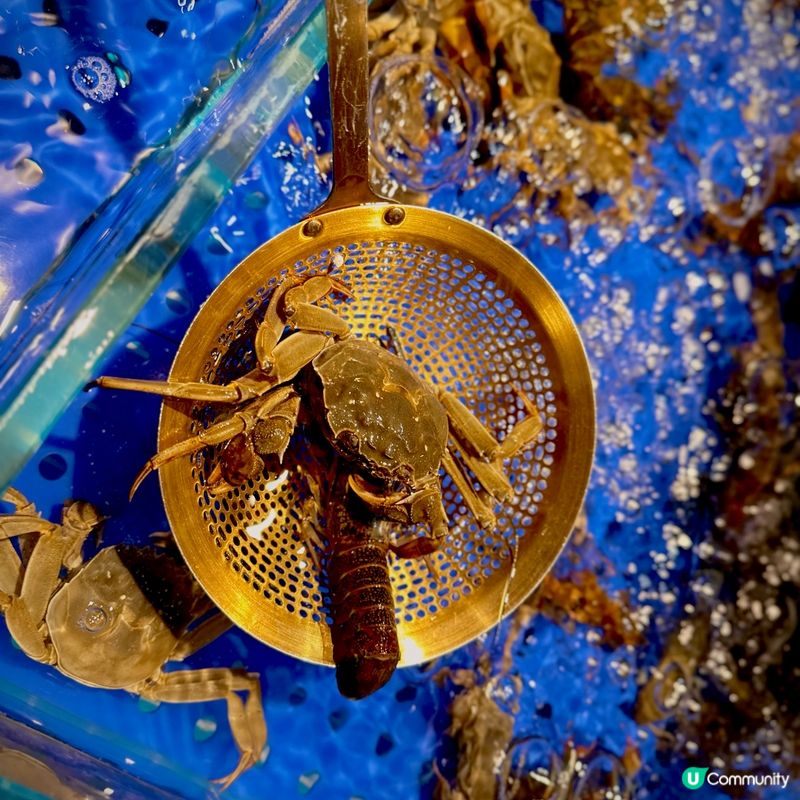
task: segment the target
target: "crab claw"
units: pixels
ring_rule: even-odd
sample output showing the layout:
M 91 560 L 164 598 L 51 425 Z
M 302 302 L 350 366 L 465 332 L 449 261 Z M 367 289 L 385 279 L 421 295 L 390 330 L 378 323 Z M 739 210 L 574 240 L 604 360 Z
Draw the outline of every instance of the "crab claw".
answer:
M 396 492 L 389 494 L 377 494 L 372 486 L 360 476 L 352 473 L 348 478 L 348 485 L 355 495 L 361 499 L 367 506 L 375 511 L 380 511 L 401 503 L 408 497 L 407 493 L 401 492 Z

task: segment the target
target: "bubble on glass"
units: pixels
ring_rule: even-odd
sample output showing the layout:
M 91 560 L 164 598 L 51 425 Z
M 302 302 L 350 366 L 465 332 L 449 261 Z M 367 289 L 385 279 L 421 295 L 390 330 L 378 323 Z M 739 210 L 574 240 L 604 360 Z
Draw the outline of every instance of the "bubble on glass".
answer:
M 800 215 L 796 209 L 780 207 L 775 207 L 767 210 L 764 215 L 764 221 L 759 234 L 759 242 L 764 249 L 771 254 L 776 269 L 780 271 L 797 265 L 800 261 Z
M 415 191 L 427 191 L 462 176 L 482 129 L 482 114 L 479 101 L 479 92 L 471 78 L 456 65 L 444 58 L 415 55 L 404 55 L 385 59 L 379 66 L 371 82 L 370 99 L 370 132 L 374 155 L 383 168 L 401 184 Z
M 74 86 L 80 94 L 89 99 L 99 103 L 105 103 L 112 99 L 117 92 L 118 82 L 114 68 L 104 57 L 97 55 L 91 56 L 82 56 L 77 59 L 71 70 L 71 78 Z
M 704 210 L 731 226 L 740 227 L 763 209 L 773 187 L 775 173 L 765 139 L 758 138 L 752 141 L 743 139 L 720 140 L 711 147 L 700 165 L 698 187 L 700 200 Z
M 584 769 L 575 786 L 573 797 L 577 800 L 595 800 L 595 798 L 613 798 L 617 800 L 628 800 L 632 795 L 633 789 L 632 782 L 625 767 L 617 756 L 610 752 L 599 750 L 590 756 L 584 765 Z
M 78 620 L 78 625 L 85 631 L 91 633 L 100 633 L 106 629 L 110 620 L 110 616 L 103 606 L 93 602 L 89 602 Z
M 501 769 L 498 790 L 498 800 L 510 800 L 523 797 L 540 798 L 554 796 L 560 784 L 560 777 L 564 771 L 562 760 L 553 748 L 552 743 L 545 737 L 537 735 L 526 735 L 511 741 L 506 758 L 507 771 Z
M 489 137 L 490 152 L 497 162 L 511 161 L 507 166 L 524 174 L 541 192 L 552 193 L 568 186 L 578 195 L 588 193 L 592 183 L 585 165 L 594 157 L 594 149 L 588 121 L 580 111 L 559 100 L 548 100 L 537 104 L 527 111 L 508 110 L 495 125 Z
M 644 242 L 651 241 L 657 244 L 679 237 L 692 217 L 693 213 L 685 181 L 667 173 L 659 173 L 650 191 L 650 205 L 640 217 L 639 239 Z

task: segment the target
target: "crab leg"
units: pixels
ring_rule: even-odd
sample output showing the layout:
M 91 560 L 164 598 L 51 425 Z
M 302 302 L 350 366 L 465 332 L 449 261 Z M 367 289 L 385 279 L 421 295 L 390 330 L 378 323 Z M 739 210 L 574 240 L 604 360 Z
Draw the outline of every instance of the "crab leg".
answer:
M 43 619 L 36 620 L 23 600 L 18 596 L 0 593 L 0 609 L 5 615 L 8 629 L 14 640 L 23 652 L 32 659 L 39 662 L 49 664 L 55 663 L 56 659 L 54 648 L 48 641 L 43 629 Z
M 324 333 L 330 331 L 335 337 L 342 338 L 349 334 L 349 325 L 334 312 L 314 306 L 316 302 L 330 293 L 335 291 L 348 297 L 352 296 L 348 288 L 342 283 L 325 275 L 317 275 L 304 279 L 294 278 L 287 280 L 273 292 L 264 319 L 255 335 L 255 350 L 259 363 L 267 373 L 273 370 L 276 349 L 287 324 L 302 331 Z
M 454 395 L 444 389 L 437 389 L 437 395 L 447 414 L 451 432 L 454 437 L 464 448 L 469 450 L 474 456 L 487 461 L 492 459 L 499 445 L 497 439 L 469 409 Z
M 48 532 L 57 530 L 59 526 L 46 520 L 35 514 L 11 514 L 9 515 L 0 515 L 0 540 L 6 540 L 32 533 L 41 534 Z
M 251 400 L 263 395 L 271 389 L 292 379 L 323 350 L 331 338 L 325 334 L 311 331 L 299 331 L 280 342 L 272 351 L 264 369 L 257 369 L 226 385 L 220 385 L 201 382 L 183 382 L 159 381 L 103 376 L 87 385 L 87 389 L 98 387 L 137 391 L 181 399 L 236 404 Z
M 456 438 L 459 448 L 459 452 L 465 463 L 475 475 L 480 483 L 494 499 L 502 502 L 512 494 L 513 488 L 510 482 L 500 467 L 501 461 L 488 462 L 475 457 L 463 444 L 460 439 Z
M 183 661 L 219 637 L 233 626 L 230 620 L 220 612 L 216 613 L 188 632 L 181 638 L 170 656 L 169 661 Z
M 496 518 L 490 507 L 479 497 L 470 484 L 460 465 L 455 461 L 450 450 L 446 449 L 442 459 L 442 465 L 447 473 L 451 478 L 462 496 L 467 506 L 483 530 L 493 530 L 496 525 Z
M 518 390 L 529 415 L 514 426 L 502 442 L 498 442 L 494 436 L 468 408 L 453 395 L 445 390 L 439 390 L 438 395 L 447 413 L 451 433 L 457 444 L 462 458 L 491 496 L 502 502 L 512 493 L 513 488 L 502 468 L 502 461 L 519 452 L 538 437 L 545 425 L 534 403 Z
M 258 674 L 222 668 L 194 669 L 160 674 L 154 683 L 143 688 L 139 693 L 147 700 L 177 703 L 189 703 L 225 699 L 227 703 L 229 722 L 235 743 L 240 752 L 240 759 L 235 769 L 228 775 L 218 780 L 223 791 L 243 772 L 257 762 L 267 742 L 267 729 L 262 707 L 261 688 Z M 240 691 L 249 694 L 244 703 L 235 693 Z
M 245 432 L 256 422 L 269 416 L 269 412 L 291 397 L 294 392 L 293 387 L 282 386 L 260 398 L 243 411 L 236 412 L 231 418 L 210 426 L 196 435 L 166 448 L 149 459 L 137 475 L 130 490 L 131 498 L 141 483 L 149 474 L 175 459 L 194 453 L 206 446 L 218 444 L 229 440 Z
M 264 374 L 271 383 L 284 383 L 295 377 L 300 370 L 312 361 L 324 348 L 332 340 L 324 333 L 308 331 L 298 331 L 280 342 L 271 352 L 264 362 Z
M 352 298 L 352 294 L 346 285 L 326 275 L 318 275 L 310 278 L 299 285 L 289 288 L 285 295 L 284 310 L 287 321 L 294 327 L 306 330 L 330 331 L 335 335 L 346 336 L 350 329 L 346 321 L 332 311 L 313 305 L 319 300 L 334 291 Z
M 224 386 L 200 381 L 149 380 L 102 376 L 86 386 L 145 392 L 167 397 L 213 403 L 239 404 L 262 396 L 277 386 L 291 380 L 323 350 L 332 339 L 346 337 L 350 331 L 348 323 L 332 311 L 320 308 L 313 304 L 331 292 L 352 296 L 345 284 L 325 275 L 317 275 L 306 279 L 290 278 L 274 291 L 266 311 L 265 316 L 256 333 L 254 346 L 260 367 Z M 297 329 L 295 334 L 282 339 L 287 324 Z M 157 467 L 151 464 L 138 480 Z M 177 457 L 188 451 L 181 450 Z
M 168 463 L 186 455 L 191 455 L 206 446 L 219 444 L 228 440 L 243 432 L 246 428 L 246 422 L 242 414 L 238 413 L 229 419 L 211 426 L 198 434 L 168 447 L 159 452 L 148 460 L 136 476 L 129 492 L 129 499 L 132 499 L 144 479 L 151 473 Z
M 16 594 L 18 590 L 22 571 L 22 562 L 10 539 L 29 533 L 38 533 L 51 526 L 39 517 L 31 514 L 12 514 L 0 516 L 0 593 L 10 596 Z M 21 503 L 17 503 L 9 488 L 3 496 L 5 502 L 13 503 L 17 509 L 25 506 Z
M 276 455 L 281 462 L 296 427 L 300 404 L 300 398 L 291 387 L 284 387 L 278 392 L 287 392 L 287 396 L 269 409 L 256 408 L 254 415 L 251 409 L 241 413 L 247 424 L 245 431 L 226 443 L 213 469 L 207 478 L 207 485 L 210 492 L 215 495 L 226 493 L 236 486 L 251 478 L 258 476 L 264 469 L 263 455 Z
M 22 565 L 26 564 L 36 541 L 36 537 L 26 537 L 18 542 L 20 552 L 18 554 L 10 542 L 2 538 L 2 533 L 0 533 L 0 591 L 16 592 L 17 585 L 8 583 L 12 578 L 10 573 L 18 577 L 13 579 L 17 581 Z M 13 487 L 8 487 L 2 496 L 1 500 L 14 506 L 14 512 L 13 517 L 24 515 L 39 518 L 34 503 L 30 502 L 25 496 Z
M 16 594 L 22 569 L 22 564 L 19 556 L 11 543 L 8 539 L 3 539 L 0 543 L 0 592 L 9 595 Z M 2 524 L 0 521 L 0 535 L 2 535 Z
M 431 486 L 416 494 L 413 499 L 409 511 L 410 521 L 426 524 L 431 532 L 431 536 L 412 536 L 400 540 L 389 547 L 400 558 L 416 558 L 429 556 L 441 547 L 449 531 L 448 520 L 442 502 L 441 492 L 437 486 Z M 432 562 L 428 561 L 428 567 L 436 578 L 436 572 Z
M 264 381 L 260 370 L 254 370 L 244 376 L 226 385 L 220 385 L 201 382 L 160 381 L 156 380 L 133 379 L 109 376 L 102 376 L 86 385 L 86 390 L 96 387 L 136 391 L 168 397 L 209 402 L 238 403 L 258 397 L 273 386 L 275 382 Z
M 529 444 L 536 440 L 544 427 L 544 422 L 536 405 L 518 388 L 517 392 L 521 398 L 529 415 L 515 425 L 500 444 L 495 454 L 496 461 L 511 457 L 522 450 Z
M 50 599 L 60 583 L 60 573 L 63 567 L 75 568 L 80 560 L 80 550 L 85 539 L 93 529 L 94 525 L 71 522 L 65 510 L 65 521 L 61 527 L 48 522 L 37 515 L 28 514 L 0 516 L 0 535 L 6 543 L 13 536 L 35 533 L 39 535 L 23 573 L 21 566 L 13 579 L 14 591 L 0 593 L 0 608 L 5 614 L 9 631 L 22 650 L 30 657 L 40 662 L 54 663 L 55 654 L 43 631 L 43 622 Z M 7 562 L 4 569 L 7 574 L 11 565 Z M 21 581 L 21 586 L 17 595 L 16 587 Z
M 21 583 L 24 573 L 23 562 L 12 544 L 11 539 L 32 534 L 37 534 L 32 544 L 23 555 L 28 563 L 39 544 L 45 552 L 52 548 L 52 540 L 41 541 L 44 534 L 56 534 L 60 527 L 33 514 L 0 515 L 0 591 L 12 597 L 17 595 L 21 588 Z M 57 561 L 59 557 L 57 552 L 54 557 Z
M 35 505 L 31 502 L 20 492 L 14 488 L 9 486 L 3 494 L 2 501 L 13 505 L 15 509 L 15 514 L 20 514 L 37 515 Z
M 481 460 L 497 462 L 514 455 L 536 439 L 544 427 L 540 414 L 534 403 L 521 391 L 517 390 L 525 405 L 529 415 L 514 426 L 502 442 L 498 442 L 494 436 L 472 412 L 456 397 L 445 389 L 439 389 L 437 393 L 447 413 L 451 432 L 463 450 L 465 457 L 474 456 Z

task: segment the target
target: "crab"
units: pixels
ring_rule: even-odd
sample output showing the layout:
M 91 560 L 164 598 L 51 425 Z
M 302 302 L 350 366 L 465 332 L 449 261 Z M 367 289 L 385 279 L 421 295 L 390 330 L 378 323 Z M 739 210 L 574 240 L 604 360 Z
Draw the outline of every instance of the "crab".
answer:
M 117 546 L 103 548 L 87 563 L 82 560 L 84 540 L 105 521 L 93 504 L 79 500 L 65 503 L 61 525 L 46 521 L 23 495 L 11 488 L 1 498 L 15 507 L 14 513 L 0 516 L 0 605 L 10 633 L 26 656 L 53 667 L 73 680 L 91 687 L 128 690 L 150 701 L 184 703 L 225 699 L 233 737 L 241 756 L 233 772 L 216 781 L 225 790 L 241 773 L 256 763 L 266 745 L 267 733 L 258 674 L 225 668 L 162 671 L 165 662 L 186 659 L 232 626 L 220 612 L 207 616 L 212 606 L 185 566 L 166 548 Z
M 451 391 L 422 379 L 402 358 L 402 344 L 395 343 L 396 354 L 373 341 L 352 336 L 348 323 L 334 311 L 316 304 L 331 293 L 352 297 L 346 284 L 325 273 L 306 276 L 291 275 L 275 288 L 253 341 L 258 367 L 226 385 L 100 377 L 91 386 L 148 392 L 164 396 L 231 405 L 233 413 L 196 434 L 157 453 L 147 462 L 134 481 L 131 495 L 147 475 L 174 460 L 190 455 L 210 445 L 221 445 L 219 456 L 205 484 L 211 494 L 221 494 L 263 474 L 266 457 L 282 459 L 300 419 L 331 448 L 348 471 L 347 488 L 378 518 L 408 525 L 421 524 L 428 532 L 392 543 L 392 551 L 401 558 L 427 557 L 441 547 L 448 532 L 439 473 L 444 468 L 482 529 L 492 530 L 497 523 L 492 504 L 508 500 L 513 487 L 503 471 L 503 462 L 536 441 L 545 426 L 534 403 L 518 390 L 528 414 L 500 441 Z M 477 479 L 482 489 L 475 490 L 470 473 Z M 287 326 L 295 331 L 285 335 Z

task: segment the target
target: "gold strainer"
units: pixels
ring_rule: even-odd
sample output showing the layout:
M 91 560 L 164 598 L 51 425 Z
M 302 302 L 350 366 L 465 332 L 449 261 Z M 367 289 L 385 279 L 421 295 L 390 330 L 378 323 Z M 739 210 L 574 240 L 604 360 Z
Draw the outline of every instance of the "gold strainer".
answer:
M 322 301 L 347 320 L 356 336 L 384 336 L 388 325 L 396 330 L 412 367 L 432 383 L 452 389 L 499 439 L 526 414 L 518 389 L 535 402 L 545 426 L 536 443 L 506 465 L 515 494 L 497 513 L 498 527 L 491 533 L 481 531 L 448 478 L 443 479 L 444 505 L 452 527 L 443 548 L 432 556 L 436 577 L 422 560 L 391 560 L 402 665 L 412 665 L 448 652 L 484 632 L 515 607 L 536 587 L 553 563 L 569 535 L 586 489 L 594 447 L 594 401 L 588 366 L 579 336 L 566 308 L 546 280 L 520 253 L 486 230 L 442 212 L 387 203 L 373 194 L 368 184 L 366 0 L 327 0 L 332 115 L 334 123 L 334 188 L 327 202 L 304 221 L 281 233 L 248 256 L 210 296 L 187 331 L 172 368 L 169 380 L 225 383 L 255 367 L 253 336 L 272 292 L 287 274 L 329 272 L 347 283 L 355 298 L 346 302 Z M 159 473 L 168 519 L 185 560 L 207 593 L 235 624 L 264 642 L 295 657 L 333 665 L 324 591 L 300 530 L 310 491 L 301 467 L 305 458 L 302 442 L 288 451 L 280 474 L 245 483 L 224 496 L 211 496 L 205 484 L 215 462 L 209 450 L 166 464 Z M 216 411 L 200 403 L 166 400 L 161 411 L 159 450 L 190 437 L 208 425 Z

